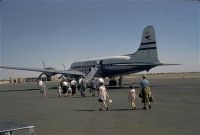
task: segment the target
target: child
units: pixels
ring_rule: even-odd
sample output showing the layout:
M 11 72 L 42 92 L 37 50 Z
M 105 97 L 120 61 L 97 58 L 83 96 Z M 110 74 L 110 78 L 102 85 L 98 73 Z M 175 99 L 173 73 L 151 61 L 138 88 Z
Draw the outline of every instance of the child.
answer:
M 128 97 L 131 102 L 131 105 L 134 111 L 136 109 L 135 102 L 136 96 L 136 92 L 134 88 L 133 90 L 133 86 L 130 86 L 129 94 Z
M 59 98 L 61 97 L 62 93 L 62 89 L 60 85 L 58 85 L 57 90 L 57 91 Z
M 71 85 L 72 84 L 68 83 L 66 96 L 71 96 L 72 94 L 72 90 Z

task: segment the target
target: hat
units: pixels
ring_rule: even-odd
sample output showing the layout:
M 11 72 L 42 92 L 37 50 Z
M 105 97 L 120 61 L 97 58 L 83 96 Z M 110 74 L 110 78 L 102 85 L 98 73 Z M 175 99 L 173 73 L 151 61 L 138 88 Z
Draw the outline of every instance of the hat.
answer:
M 141 76 L 144 78 L 146 78 L 146 75 Z
M 99 82 L 100 87 L 101 86 L 105 84 L 103 82 Z

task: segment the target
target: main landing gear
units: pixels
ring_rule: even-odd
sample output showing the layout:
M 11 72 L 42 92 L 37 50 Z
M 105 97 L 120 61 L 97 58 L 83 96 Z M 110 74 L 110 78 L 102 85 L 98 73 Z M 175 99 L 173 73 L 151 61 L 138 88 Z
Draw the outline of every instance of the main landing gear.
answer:
M 114 79 L 114 76 L 109 82 L 109 86 L 117 86 L 117 80 Z M 121 87 L 123 78 L 121 77 L 123 76 L 120 76 L 118 81 L 119 83 L 118 82 L 120 89 Z
M 109 86 L 116 86 L 117 85 L 117 81 L 113 79 L 112 78 L 109 82 Z

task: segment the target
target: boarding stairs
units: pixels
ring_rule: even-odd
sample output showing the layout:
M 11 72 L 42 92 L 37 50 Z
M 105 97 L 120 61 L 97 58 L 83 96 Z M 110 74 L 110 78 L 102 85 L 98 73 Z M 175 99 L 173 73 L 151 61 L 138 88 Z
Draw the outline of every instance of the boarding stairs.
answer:
M 1 124 L 0 127 L 0 135 L 14 135 L 14 133 L 18 134 L 16 133 L 19 132 L 21 130 L 28 130 L 27 135 L 34 135 L 34 127 L 36 126 L 25 125 L 17 124 L 13 123 L 15 124 L 11 123 L 0 123 Z
M 91 72 L 88 72 L 85 76 L 86 80 L 89 81 L 93 78 L 96 73 L 97 73 L 98 69 L 97 67 L 92 67 L 90 71 Z

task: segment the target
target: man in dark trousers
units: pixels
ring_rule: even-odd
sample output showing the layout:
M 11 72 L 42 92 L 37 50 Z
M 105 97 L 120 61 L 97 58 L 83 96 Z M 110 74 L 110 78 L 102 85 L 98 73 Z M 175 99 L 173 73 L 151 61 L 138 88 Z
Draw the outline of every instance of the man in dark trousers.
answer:
M 85 91 L 87 87 L 87 79 L 86 81 L 85 76 L 83 76 L 80 83 L 80 91 L 82 96 L 85 97 Z
M 144 103 L 144 105 L 143 109 L 146 109 L 146 103 L 148 103 L 149 107 L 149 109 L 151 109 L 151 105 L 149 101 L 149 97 L 150 85 L 149 81 L 147 80 L 145 75 L 143 75 L 143 77 L 141 78 L 143 78 L 140 82 L 140 86 L 141 92 L 140 92 L 142 96 L 142 103 Z
M 90 85 L 91 83 L 91 92 L 93 97 L 95 97 L 95 91 L 97 91 L 97 86 L 98 84 L 95 78 L 92 78 Z
M 72 94 L 73 97 L 76 92 L 77 84 L 77 83 L 75 79 L 73 78 L 71 82 Z

